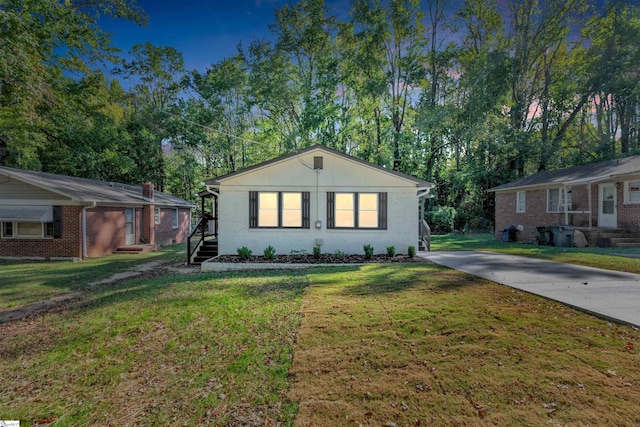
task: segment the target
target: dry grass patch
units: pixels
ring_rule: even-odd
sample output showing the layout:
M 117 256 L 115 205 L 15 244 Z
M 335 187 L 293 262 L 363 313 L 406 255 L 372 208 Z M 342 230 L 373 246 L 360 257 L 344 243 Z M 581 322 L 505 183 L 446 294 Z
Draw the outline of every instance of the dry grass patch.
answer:
M 292 372 L 296 379 L 288 397 L 300 403 L 296 426 L 352 425 L 391 426 L 450 425 L 636 425 L 640 423 L 637 404 L 640 400 L 640 366 L 636 349 L 640 333 L 632 328 L 608 323 L 553 302 L 444 268 L 409 265 L 398 266 L 374 265 L 346 271 L 310 273 L 312 284 L 302 302 L 303 319 L 295 348 Z

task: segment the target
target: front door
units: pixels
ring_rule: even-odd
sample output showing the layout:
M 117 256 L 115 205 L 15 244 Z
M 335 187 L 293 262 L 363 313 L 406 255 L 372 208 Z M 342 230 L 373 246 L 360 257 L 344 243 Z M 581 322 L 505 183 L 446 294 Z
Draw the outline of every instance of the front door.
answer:
M 124 244 L 129 245 L 135 244 L 135 210 L 132 208 L 125 208 L 125 220 L 126 240 Z
M 615 184 L 599 184 L 598 222 L 598 226 L 604 228 L 617 228 L 617 196 Z

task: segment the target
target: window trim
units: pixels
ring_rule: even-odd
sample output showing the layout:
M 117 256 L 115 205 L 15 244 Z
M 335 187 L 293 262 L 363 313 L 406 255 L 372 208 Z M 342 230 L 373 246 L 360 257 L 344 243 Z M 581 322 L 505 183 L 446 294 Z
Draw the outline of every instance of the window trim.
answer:
M 640 179 L 638 180 L 628 181 L 624 181 L 624 204 L 636 205 L 640 205 L 640 201 L 631 201 L 630 198 L 630 187 L 632 183 L 640 183 Z
M 55 239 L 55 225 L 53 221 L 49 222 L 40 222 L 40 235 L 22 235 L 18 234 L 19 227 L 18 224 L 21 223 L 38 223 L 33 221 L 0 221 L 0 238 L 5 239 Z M 5 230 L 6 224 L 11 224 L 11 235 L 6 235 Z M 47 228 L 49 224 L 52 229 L 52 233 L 47 235 Z
M 159 207 L 154 207 L 154 224 L 156 225 L 160 225 L 161 223 L 161 208 Z
M 179 208 L 175 208 L 173 209 L 174 213 L 172 220 L 172 229 L 178 229 L 179 227 Z
M 566 192 L 565 191 L 565 187 L 560 186 L 558 187 L 547 188 L 546 209 L 546 213 L 564 213 L 565 211 L 564 209 L 560 210 L 560 206 L 564 206 L 565 202 L 568 206 L 567 212 L 572 210 L 572 191 L 571 187 L 566 187 Z M 558 198 L 559 197 L 558 203 L 557 210 L 550 210 L 550 192 L 556 190 L 559 192 Z M 567 198 L 569 200 L 567 203 Z
M 526 211 L 526 191 L 517 191 L 516 194 L 516 213 L 525 213 Z M 521 205 L 521 201 L 523 205 L 522 207 Z
M 327 229 L 338 230 L 387 230 L 387 217 L 388 213 L 387 204 L 387 193 L 385 192 L 363 191 L 365 192 L 327 192 Z M 354 198 L 354 227 L 344 227 L 336 225 L 336 194 L 352 194 Z M 360 206 L 360 194 L 377 194 L 377 227 L 361 227 L 359 222 L 361 213 Z
M 310 192 L 306 191 L 249 191 L 249 229 L 259 229 L 263 230 L 274 229 L 310 229 Z M 283 211 L 284 213 L 283 198 L 283 194 L 299 194 L 301 203 L 300 212 L 301 217 L 300 226 L 283 226 Z M 259 222 L 260 214 L 260 205 L 259 207 L 260 194 L 275 193 L 277 196 L 276 205 L 277 225 L 273 226 L 260 226 Z

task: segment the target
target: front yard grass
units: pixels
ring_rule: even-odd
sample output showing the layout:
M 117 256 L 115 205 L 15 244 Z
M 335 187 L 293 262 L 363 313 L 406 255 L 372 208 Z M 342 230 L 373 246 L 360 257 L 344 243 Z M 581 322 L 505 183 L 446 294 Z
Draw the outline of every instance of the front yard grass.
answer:
M 498 252 L 513 255 L 524 256 L 593 267 L 633 273 L 640 273 L 640 258 L 633 256 L 640 256 L 640 248 L 600 248 L 596 247 L 576 248 L 557 247 L 519 243 L 509 243 L 496 240 L 494 234 L 472 234 L 468 235 L 435 235 L 431 237 L 431 250 L 438 251 L 480 250 Z
M 62 294 L 85 289 L 88 283 L 109 277 L 115 273 L 121 272 L 136 265 L 151 261 L 180 261 L 185 259 L 184 251 L 186 244 L 168 246 L 161 251 L 130 255 L 111 255 L 77 262 L 59 261 L 48 262 L 34 261 L 6 261 L 0 260 L 0 310 L 28 304 Z
M 304 273 L 280 273 L 201 275 L 171 275 L 150 279 L 140 279 L 92 288 L 82 305 L 63 311 L 0 325 L 0 376 L 4 388 L 0 396 L 0 413 L 3 419 L 21 419 L 25 426 L 39 420 L 55 420 L 54 426 L 88 425 L 146 425 L 150 426 L 212 424 L 237 425 L 290 424 L 297 405 L 286 398 L 288 387 L 287 373 L 291 360 L 292 345 L 300 320 L 299 305 L 308 280 Z
M 376 264 L 359 267 L 314 268 L 307 271 L 176 275 L 137 279 L 87 289 L 80 305 L 0 325 L 0 377 L 3 381 L 0 405 L 2 419 L 22 419 L 25 426 L 37 421 L 54 420 L 54 426 L 83 425 L 304 425 L 332 426 L 501 425 L 639 425 L 637 403 L 640 399 L 640 367 L 637 350 L 640 332 L 630 327 L 608 323 L 559 304 L 432 264 Z
M 288 397 L 299 402 L 298 425 L 369 425 L 373 426 L 480 425 L 638 425 L 640 421 L 636 403 L 640 400 L 640 368 L 637 351 L 639 332 L 629 327 L 607 323 L 554 302 L 440 267 L 370 265 L 351 271 L 310 274 L 312 286 L 308 288 L 302 306 L 303 318 L 294 352 L 294 361 L 291 371 L 297 378 Z

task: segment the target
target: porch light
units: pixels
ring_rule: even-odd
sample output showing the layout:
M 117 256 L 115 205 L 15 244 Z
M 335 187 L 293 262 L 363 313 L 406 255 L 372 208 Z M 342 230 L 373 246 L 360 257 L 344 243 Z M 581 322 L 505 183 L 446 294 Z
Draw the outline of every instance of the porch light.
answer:
M 315 225 L 316 229 L 320 229 L 322 225 L 322 222 L 319 220 L 318 219 L 315 223 Z

